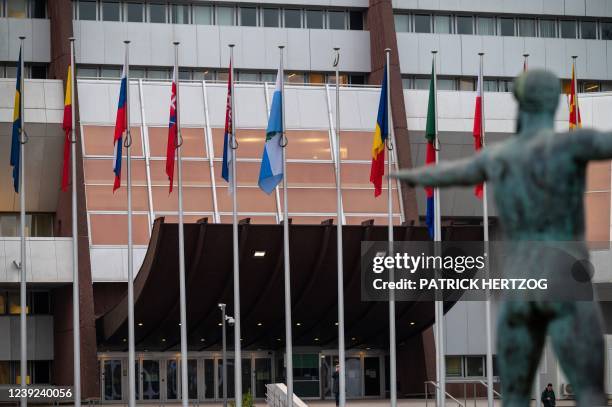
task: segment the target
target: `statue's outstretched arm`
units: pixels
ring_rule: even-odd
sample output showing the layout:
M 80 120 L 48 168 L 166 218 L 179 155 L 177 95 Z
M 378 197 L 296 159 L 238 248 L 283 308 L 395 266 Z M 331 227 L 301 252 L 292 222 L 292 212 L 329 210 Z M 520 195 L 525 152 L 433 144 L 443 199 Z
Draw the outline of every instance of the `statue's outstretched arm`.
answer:
M 581 130 L 569 133 L 566 139 L 569 143 L 571 143 L 569 147 L 576 150 L 576 154 L 579 158 L 587 161 L 590 160 L 600 160 L 612 158 L 612 132 L 600 132 L 590 129 L 579 129 Z
M 411 186 L 419 185 L 426 186 L 448 186 L 461 185 L 465 186 L 472 185 L 485 181 L 486 177 L 484 169 L 484 162 L 486 159 L 486 153 L 482 152 L 471 158 L 452 161 L 443 161 L 436 165 L 423 166 L 418 168 L 401 170 L 390 175 L 405 182 Z

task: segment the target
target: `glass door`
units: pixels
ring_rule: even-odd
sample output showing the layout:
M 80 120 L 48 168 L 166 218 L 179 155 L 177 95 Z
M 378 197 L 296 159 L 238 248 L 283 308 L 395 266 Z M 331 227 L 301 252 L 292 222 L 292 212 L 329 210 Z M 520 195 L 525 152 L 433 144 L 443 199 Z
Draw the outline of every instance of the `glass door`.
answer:
M 362 396 L 361 381 L 362 374 L 361 368 L 361 364 L 360 357 L 346 357 L 346 398 L 358 398 Z
M 266 394 L 266 384 L 271 384 L 272 372 L 272 361 L 270 357 L 264 358 L 255 358 L 255 391 L 253 395 L 254 398 L 265 398 Z
M 381 382 L 380 377 L 380 358 L 377 356 L 365 356 L 364 359 L 364 396 L 381 396 L 381 390 L 380 386 Z
M 167 400 L 174 400 L 178 398 L 178 361 L 174 359 L 166 360 L 166 396 Z
M 160 365 L 159 360 L 142 360 L 142 400 L 160 400 Z
M 193 400 L 198 399 L 198 392 L 197 359 L 188 359 L 188 387 L 189 399 Z
M 214 363 L 214 359 L 204 359 L 204 390 L 202 393 L 205 400 L 210 400 L 215 398 L 215 388 L 214 381 L 215 383 Z M 220 393 L 219 398 L 222 398 L 222 393 Z
M 103 373 L 102 382 L 104 396 L 104 400 L 114 401 L 115 400 L 122 400 L 122 360 L 103 360 Z

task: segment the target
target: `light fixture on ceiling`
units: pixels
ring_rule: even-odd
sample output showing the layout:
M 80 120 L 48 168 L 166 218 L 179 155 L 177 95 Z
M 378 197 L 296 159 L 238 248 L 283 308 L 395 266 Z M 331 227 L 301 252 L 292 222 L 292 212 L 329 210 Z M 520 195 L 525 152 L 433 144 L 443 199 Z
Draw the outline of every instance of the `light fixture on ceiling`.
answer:
M 255 251 L 253 255 L 254 258 L 260 258 L 265 257 L 266 253 L 266 251 L 264 251 L 258 250 L 260 251 Z

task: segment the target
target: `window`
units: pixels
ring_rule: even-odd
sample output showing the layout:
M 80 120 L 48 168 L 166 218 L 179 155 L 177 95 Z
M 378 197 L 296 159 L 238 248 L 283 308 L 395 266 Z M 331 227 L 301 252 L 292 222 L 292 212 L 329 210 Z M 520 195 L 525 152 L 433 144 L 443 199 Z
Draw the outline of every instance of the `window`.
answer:
M 279 27 L 280 17 L 279 9 L 271 8 L 264 8 L 262 13 L 263 15 L 263 26 L 266 27 Z
M 129 73 L 130 79 L 144 79 L 145 77 L 145 69 L 143 68 L 138 68 L 130 67 Z
M 514 36 L 515 34 L 514 18 L 499 18 L 499 31 L 501 36 Z
M 431 16 L 429 15 L 424 15 L 418 14 L 414 16 L 414 23 L 415 27 L 414 31 L 418 33 L 431 33 Z
M 26 10 L 27 0 L 7 0 L 7 17 L 12 18 L 26 18 L 27 14 L 26 15 L 27 8 Z M 95 1 L 94 6 L 95 8 Z
M 210 81 L 214 80 L 214 72 L 212 71 L 204 70 L 206 71 L 200 70 L 194 70 L 193 73 L 193 79 L 197 81 L 204 81 L 202 80 Z
M 164 79 L 164 80 L 169 78 L 169 70 L 163 69 L 148 69 L 147 72 L 147 78 L 152 79 Z
M 556 29 L 556 21 L 554 20 L 541 20 L 539 21 L 540 31 L 540 37 L 547 38 L 554 38 L 557 36 Z
M 104 78 L 119 78 L 121 74 L 121 69 L 117 67 L 102 67 L 101 72 L 101 77 Z
M 349 83 L 352 85 L 364 85 L 366 84 L 366 80 L 365 75 L 361 74 L 351 74 L 353 75 L 349 75 Z
M 188 80 L 186 81 L 191 80 L 191 71 L 188 69 L 179 69 L 179 78 L 181 81 Z
M 502 92 L 508 92 L 512 93 L 514 88 L 514 81 L 512 80 L 500 80 L 499 85 L 499 91 Z
M 120 21 L 120 3 L 117 1 L 101 1 L 101 5 L 102 21 Z
M 16 66 L 14 65 L 10 65 L 5 67 L 6 73 L 6 78 L 16 78 Z
M 577 25 L 575 20 L 561 20 L 560 23 L 560 34 L 561 38 L 566 38 L 570 39 L 572 38 L 576 38 L 576 31 Z
M 497 92 L 498 90 L 498 85 L 497 80 L 484 80 L 483 85 L 484 91 L 491 92 Z
M 582 21 L 581 24 L 581 38 L 586 39 L 596 39 L 597 37 L 596 21 Z
M 240 26 L 257 26 L 257 9 L 254 7 L 240 7 Z
M 447 15 L 438 15 L 434 17 L 434 32 L 439 33 L 445 34 L 449 34 L 452 32 L 451 29 L 451 17 Z
M 325 82 L 325 74 L 321 73 L 317 73 L 311 72 L 308 76 L 308 83 L 315 84 L 324 84 Z
M 159 3 L 151 3 L 148 5 L 149 13 L 149 22 L 156 23 L 166 23 L 166 5 Z
M 332 29 L 345 29 L 345 15 L 344 11 L 329 11 L 327 12 L 328 18 L 328 24 L 327 28 Z
M 405 14 L 396 14 L 395 16 L 394 14 L 394 19 L 396 32 L 409 32 L 410 28 L 409 21 L 409 15 Z
M 466 366 L 466 376 L 471 377 L 484 377 L 484 358 L 481 356 L 465 356 Z
M 471 16 L 457 16 L 457 33 L 460 34 L 472 35 L 473 33 L 473 17 Z
M 127 22 L 144 22 L 144 3 L 126 3 L 127 17 Z M 156 21 L 150 21 L 153 22 L 158 22 Z M 150 7 L 152 6 L 154 5 L 150 5 Z
M 323 29 L 323 10 L 306 10 L 306 28 L 313 29 Z
M 78 11 L 80 20 L 96 20 L 96 4 L 95 0 L 80 0 L 78 4 Z
M 345 74 L 339 74 L 339 82 L 342 86 L 344 83 L 344 85 L 348 83 L 348 76 Z M 336 82 L 336 78 L 335 74 L 328 74 L 327 77 L 327 83 L 331 84 L 335 84 Z
M 405 89 L 410 89 L 412 88 L 411 79 L 409 78 L 402 78 L 402 88 Z
M 234 13 L 234 8 L 225 6 L 216 6 L 217 14 L 217 22 L 216 20 L 217 25 L 229 26 L 233 26 L 235 24 Z
M 462 356 L 446 356 L 446 377 L 463 377 L 462 364 Z
M 456 90 L 455 80 L 453 79 L 445 79 L 437 78 L 437 89 L 440 90 Z
M 301 22 L 301 10 L 291 9 L 287 9 L 285 10 L 284 11 L 284 26 L 287 28 L 300 28 L 302 27 Z
M 11 370 L 10 366 L 11 362 L 9 361 L 0 361 L 0 384 L 2 385 L 13 384 L 11 380 L 11 373 L 10 375 Z
M 19 291 L 9 291 L 8 294 L 8 308 L 9 314 L 14 315 L 20 314 L 21 310 L 20 294 Z M 30 314 L 30 307 L 28 306 L 27 295 L 26 297 L 26 314 Z
M 46 65 L 42 65 L 38 64 L 39 65 L 31 65 L 30 68 L 30 78 L 35 79 L 46 79 L 47 77 L 47 72 Z
M 5 292 L 0 292 L 0 315 L 5 314 L 6 314 L 6 299 Z M 2 380 L 0 378 L 0 384 L 3 384 Z M 0 371 L 1 373 L 1 369 L 0 367 Z M 0 376 L 1 378 L 1 374 L 0 372 Z
M 535 37 L 535 20 L 533 19 L 520 19 L 518 20 L 519 32 L 519 36 L 524 37 Z
M 82 67 L 78 66 L 76 70 L 77 73 L 77 77 L 96 78 L 97 76 L 97 68 L 93 67 Z
M 193 9 L 193 23 L 200 25 L 212 25 L 212 6 L 204 6 L 194 5 L 192 11 Z
M 462 78 L 460 79 L 459 80 L 459 90 L 462 91 L 474 91 L 475 89 L 475 83 L 474 79 L 468 78 Z
M 612 22 L 602 22 L 601 25 L 601 39 L 604 40 L 612 40 Z
M 478 35 L 496 35 L 496 29 L 495 18 L 491 17 L 478 17 L 477 23 Z
M 172 20 L 171 20 L 173 24 L 190 24 L 189 13 L 189 5 L 177 4 L 173 4 L 171 7 L 172 16 Z
M 583 87 L 585 93 L 600 92 L 600 86 L 599 82 L 595 82 L 589 81 L 588 82 L 584 82 Z
M 30 0 L 30 18 L 44 19 L 46 16 L 46 1 L 44 0 Z
M 351 10 L 353 11 L 349 11 L 349 29 L 352 30 L 363 30 L 363 14 L 361 11 Z
M 265 72 L 267 73 L 262 73 L 262 81 L 264 82 L 268 82 L 273 83 L 277 80 L 276 79 L 277 74 L 272 72 Z
M 305 80 L 305 77 L 303 73 L 294 72 L 290 72 L 285 74 L 285 81 L 288 83 L 296 83 L 303 84 Z
M 255 72 L 238 72 L 238 81 L 243 82 L 257 82 L 259 79 L 259 75 Z
M 416 78 L 414 82 L 414 88 L 417 89 L 424 90 L 429 89 L 431 80 L 428 78 Z
M 31 361 L 30 374 L 32 377 L 31 384 L 50 384 L 51 372 L 50 374 L 51 369 L 51 365 L 50 361 Z
M 35 291 L 31 293 L 32 297 L 32 312 L 35 314 L 50 314 L 51 312 L 50 301 L 50 297 L 48 292 L 42 291 Z

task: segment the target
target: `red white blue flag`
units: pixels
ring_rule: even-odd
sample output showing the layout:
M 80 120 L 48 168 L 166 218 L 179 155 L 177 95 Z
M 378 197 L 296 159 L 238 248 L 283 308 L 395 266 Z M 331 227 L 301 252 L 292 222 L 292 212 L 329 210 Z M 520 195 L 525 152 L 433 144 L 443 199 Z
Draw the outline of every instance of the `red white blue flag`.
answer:
M 119 188 L 121 183 L 122 145 L 123 147 L 123 134 L 127 129 L 127 110 L 126 106 L 127 100 L 127 67 L 124 65 L 120 86 L 120 90 L 116 120 L 114 135 L 114 147 L 113 170 L 115 177 L 114 179 L 113 192 Z
M 173 78 L 171 88 L 171 97 L 169 122 L 166 161 L 166 172 L 169 182 L 169 193 L 171 193 L 173 188 L 173 181 L 177 140 L 177 97 L 177 74 L 175 70 L 173 73 Z
M 226 104 L 226 114 L 224 136 L 223 158 L 222 165 L 222 178 L 230 184 L 229 191 L 232 192 L 232 180 L 233 174 L 231 173 L 232 161 L 231 141 L 232 133 L 232 79 L 232 61 L 230 61 L 228 81 L 228 86 Z

